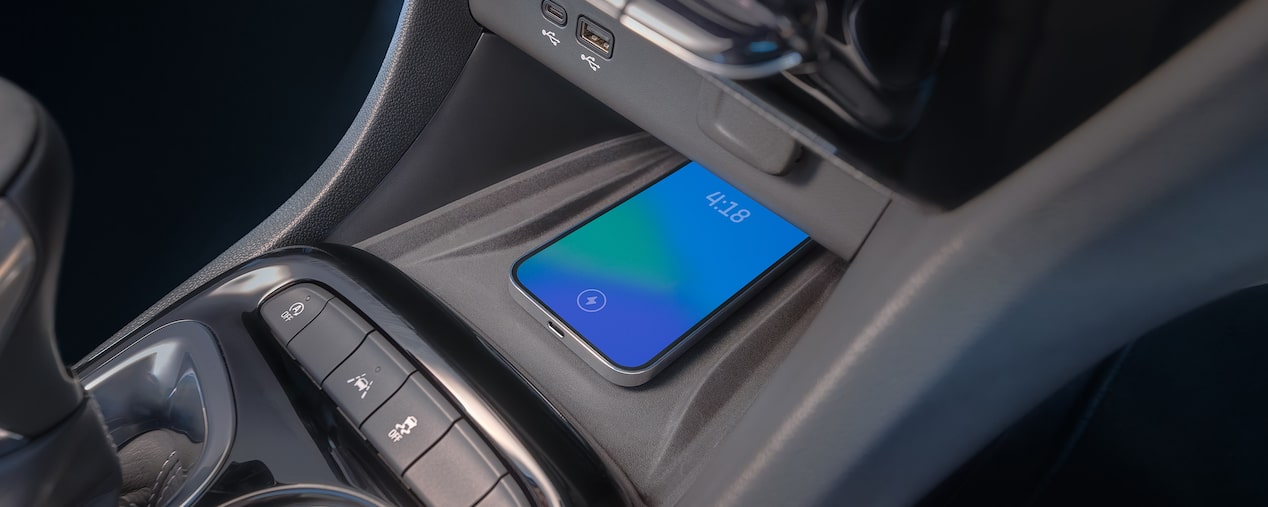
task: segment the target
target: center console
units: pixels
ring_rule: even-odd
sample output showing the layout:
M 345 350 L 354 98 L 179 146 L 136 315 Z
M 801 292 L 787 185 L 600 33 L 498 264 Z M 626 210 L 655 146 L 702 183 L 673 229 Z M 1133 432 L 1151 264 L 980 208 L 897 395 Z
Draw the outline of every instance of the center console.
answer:
M 333 246 L 286 249 L 248 263 L 203 288 L 122 344 L 114 355 L 103 355 L 81 366 L 81 374 L 102 405 L 108 427 L 127 426 L 114 413 L 136 412 L 136 406 L 108 396 L 108 384 L 119 364 L 140 362 L 182 368 L 196 407 L 158 410 L 199 426 L 199 432 L 153 420 L 151 426 L 175 427 L 201 448 L 180 480 L 184 496 L 171 496 L 178 503 L 217 504 L 279 485 L 350 488 L 394 504 L 463 505 L 552 505 L 629 503 L 621 490 L 607 474 L 602 461 L 534 389 L 430 294 L 384 262 L 353 248 Z M 178 347 L 214 357 L 229 379 L 213 378 L 194 353 L 162 356 L 148 362 L 146 350 Z
M 522 254 L 679 166 L 684 158 L 647 135 L 635 134 L 592 146 L 539 166 L 350 247 L 331 244 L 283 249 L 255 259 L 213 280 L 122 341 L 78 368 L 120 443 L 154 429 L 170 430 L 190 440 L 178 478 L 160 500 L 219 503 L 284 485 L 350 489 L 390 503 L 447 506 L 608 505 L 662 503 L 681 493 L 684 474 L 691 474 L 785 354 L 843 271 L 844 260 L 816 247 L 653 382 L 634 389 L 615 386 L 594 373 L 558 339 L 515 303 L 508 282 L 510 267 Z M 154 386 L 144 414 L 165 414 L 159 419 L 137 417 L 138 393 L 123 389 L 126 381 Z
M 1199 216 L 1235 221 L 1202 204 L 1205 191 L 1253 188 L 1264 176 L 1234 168 L 1208 187 L 1187 185 L 1215 162 L 1158 159 L 1133 147 L 1201 135 L 1183 130 L 1238 116 L 1207 107 L 1209 97 L 1166 85 L 1114 107 L 1106 104 L 1157 64 L 1152 60 L 1096 87 L 1069 108 L 1046 103 L 1017 115 L 1048 119 L 1024 125 L 1000 97 L 1044 97 L 1049 85 L 1039 78 L 1014 93 L 987 93 L 1021 73 L 1030 53 L 996 55 L 1010 65 L 986 66 L 975 49 L 1011 47 L 981 33 L 1031 40 L 993 24 L 1013 16 L 1040 25 L 1057 14 L 1001 2 L 899 2 L 891 5 L 937 7 L 920 25 L 934 30 L 957 19 L 965 42 L 943 53 L 941 30 L 924 39 L 936 62 L 909 69 L 870 66 L 864 79 L 911 85 L 841 114 L 814 109 L 842 97 L 798 101 L 785 86 L 797 80 L 821 92 L 841 85 L 826 63 L 809 71 L 776 57 L 775 75 L 751 76 L 755 68 L 667 31 L 677 1 L 471 0 L 468 11 L 485 29 L 433 116 L 380 105 L 418 102 L 415 87 L 433 76 L 407 58 L 433 40 L 431 4 L 406 2 L 394 46 L 366 108 L 330 163 L 255 231 L 73 369 L 97 403 L 124 462 L 124 486 L 150 505 L 364 505 L 511 506 L 822 503 L 829 498 L 864 505 L 909 505 L 1037 399 L 1155 322 L 1161 313 L 1140 302 L 1173 296 L 1172 309 L 1250 278 L 1237 248 L 1203 252 L 1232 265 L 1223 283 L 1191 269 L 1182 249 L 1153 247 Z M 619 387 L 598 375 L 549 328 L 517 304 L 509 277 L 515 261 L 690 161 L 696 161 L 810 235 L 813 245 L 649 383 Z M 1220 81 L 1234 72 L 1186 72 L 1250 46 L 1217 38 L 1160 71 Z M 1109 116 L 1062 146 L 1052 144 L 1104 105 Z M 860 2 L 842 14 L 893 20 Z M 877 31 L 832 40 L 865 49 Z M 1162 270 L 1195 281 L 1158 286 Z M 1138 185 L 1145 190 L 1124 205 L 1121 188 Z M 1124 131 L 1141 138 L 1100 146 Z M 1083 340 L 1102 335 L 1113 317 L 1113 339 Z M 942 64 L 937 94 L 928 74 Z M 725 69 L 697 57 L 724 57 Z M 1028 170 L 1018 167 L 1052 145 Z M 1154 107 L 1163 97 L 1185 107 Z M 1236 29 L 1260 34 L 1248 21 Z

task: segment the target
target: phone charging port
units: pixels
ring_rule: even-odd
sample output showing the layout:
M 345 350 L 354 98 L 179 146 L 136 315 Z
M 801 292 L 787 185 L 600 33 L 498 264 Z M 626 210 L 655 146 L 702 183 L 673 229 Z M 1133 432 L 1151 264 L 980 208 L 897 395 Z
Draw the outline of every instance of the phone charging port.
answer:
M 567 11 L 563 6 L 551 0 L 544 0 L 541 5 L 541 10 L 544 17 L 555 24 L 562 27 L 566 25 L 567 21 Z
M 549 330 L 559 338 L 564 338 L 564 334 L 562 330 L 552 321 L 548 321 L 546 326 Z
M 605 58 L 611 58 L 613 52 L 614 38 L 611 32 L 583 16 L 578 19 L 578 27 L 577 32 L 578 40 L 585 46 L 598 53 Z

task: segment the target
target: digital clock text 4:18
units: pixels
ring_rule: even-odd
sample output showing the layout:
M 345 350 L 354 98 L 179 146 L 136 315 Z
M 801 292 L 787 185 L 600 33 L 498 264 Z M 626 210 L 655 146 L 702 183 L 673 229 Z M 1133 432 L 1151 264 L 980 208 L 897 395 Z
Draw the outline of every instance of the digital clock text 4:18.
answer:
M 710 193 L 706 198 L 710 203 L 711 207 L 723 216 L 735 223 L 739 223 L 751 216 L 751 212 L 747 209 L 741 208 L 738 209 L 739 203 L 735 201 L 728 201 L 725 194 L 718 192 Z

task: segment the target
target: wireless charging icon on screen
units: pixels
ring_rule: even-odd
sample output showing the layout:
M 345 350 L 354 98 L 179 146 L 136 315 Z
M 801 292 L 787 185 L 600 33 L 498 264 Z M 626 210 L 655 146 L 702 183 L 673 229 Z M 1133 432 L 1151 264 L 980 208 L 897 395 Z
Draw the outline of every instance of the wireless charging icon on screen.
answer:
M 577 304 L 581 310 L 592 313 L 600 311 L 606 306 L 607 298 L 603 292 L 597 289 L 586 289 L 579 293 L 577 300 Z

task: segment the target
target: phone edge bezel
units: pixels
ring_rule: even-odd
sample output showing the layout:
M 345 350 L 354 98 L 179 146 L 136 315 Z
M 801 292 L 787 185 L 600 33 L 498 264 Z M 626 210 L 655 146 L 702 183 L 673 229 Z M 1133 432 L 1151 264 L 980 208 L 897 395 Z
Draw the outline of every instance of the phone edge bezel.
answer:
M 814 241 L 809 235 L 747 284 L 645 363 L 635 367 L 628 367 L 617 364 L 594 346 L 591 342 L 574 330 L 568 322 L 556 314 L 519 281 L 517 274 L 518 268 L 524 261 L 659 183 L 666 178 L 694 162 L 687 160 L 628 195 L 590 216 L 521 256 L 513 264 L 508 275 L 513 299 L 545 327 L 549 321 L 555 322 L 565 336 L 561 340 L 604 378 L 616 384 L 631 387 L 645 383 L 687 348 L 732 313 L 756 292 L 803 254 Z M 778 216 L 775 212 L 737 188 L 740 193 Z M 702 169 L 711 173 L 703 164 Z

